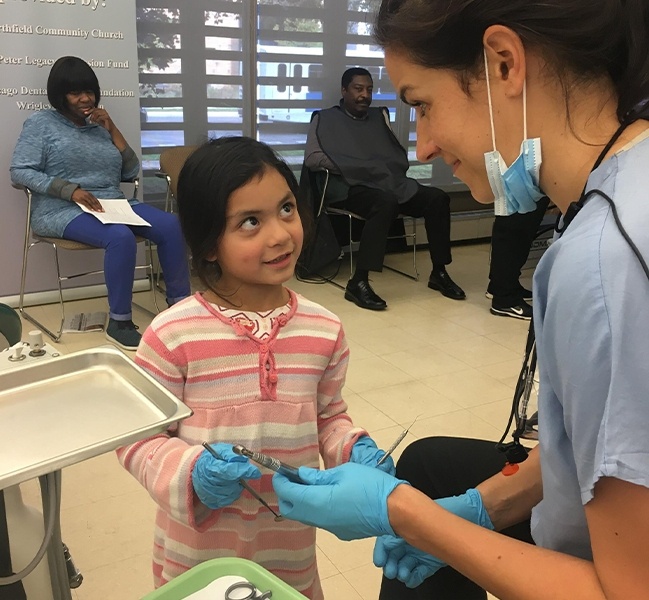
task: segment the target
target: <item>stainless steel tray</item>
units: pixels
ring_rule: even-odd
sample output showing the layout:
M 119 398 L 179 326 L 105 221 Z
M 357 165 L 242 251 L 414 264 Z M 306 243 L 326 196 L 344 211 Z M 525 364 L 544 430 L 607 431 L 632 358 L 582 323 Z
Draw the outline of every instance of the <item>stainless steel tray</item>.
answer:
M 46 474 L 163 431 L 171 424 L 192 415 L 192 411 L 118 350 L 111 347 L 102 347 L 74 353 L 40 363 L 28 365 L 0 373 L 0 489 Z

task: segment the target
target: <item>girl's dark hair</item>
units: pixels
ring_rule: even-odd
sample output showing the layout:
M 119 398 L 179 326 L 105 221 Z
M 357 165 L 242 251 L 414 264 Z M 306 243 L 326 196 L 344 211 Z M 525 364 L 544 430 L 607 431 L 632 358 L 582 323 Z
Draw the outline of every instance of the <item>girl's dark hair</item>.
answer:
M 177 199 L 179 218 L 185 238 L 191 251 L 193 266 L 202 283 L 217 294 L 215 286 L 222 274 L 218 263 L 207 258 L 213 254 L 225 230 L 227 206 L 230 196 L 238 189 L 255 179 L 260 179 L 268 169 L 273 169 L 283 176 L 296 199 L 298 198 L 298 183 L 289 166 L 267 145 L 247 137 L 223 137 L 207 142 L 190 155 L 180 172 L 177 189 Z M 298 203 L 298 213 L 303 217 L 301 203 Z
M 469 75 L 476 76 L 483 72 L 483 34 L 488 27 L 498 24 L 511 28 L 519 35 L 525 46 L 540 52 L 561 82 L 567 100 L 572 84 L 591 81 L 607 74 L 612 81 L 618 96 L 618 116 L 620 120 L 649 96 L 649 2 L 645 0 L 468 0 L 382 0 L 375 26 L 375 37 L 380 45 L 405 53 L 414 63 L 424 67 L 448 69 L 458 72 L 464 89 L 468 91 Z
M 47 82 L 47 95 L 50 103 L 57 111 L 64 112 L 68 109 L 66 94 L 71 92 L 92 91 L 95 96 L 95 106 L 98 106 L 100 99 L 100 90 L 98 80 L 92 68 L 80 58 L 72 56 L 66 56 L 58 59 L 53 65 L 50 71 Z

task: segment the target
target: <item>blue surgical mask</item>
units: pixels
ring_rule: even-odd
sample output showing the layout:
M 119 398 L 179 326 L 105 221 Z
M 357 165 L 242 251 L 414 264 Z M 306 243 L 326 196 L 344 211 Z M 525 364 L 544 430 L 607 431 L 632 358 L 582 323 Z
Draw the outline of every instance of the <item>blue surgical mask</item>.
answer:
M 542 161 L 540 138 L 527 139 L 526 81 L 523 86 L 524 126 L 524 137 L 521 147 L 521 152 L 508 168 L 500 154 L 496 149 L 495 131 L 487 63 L 487 56 L 485 50 L 484 55 L 491 129 L 492 136 L 493 150 L 484 154 L 487 175 L 494 197 L 494 210 L 496 216 L 508 216 L 515 213 L 526 213 L 535 211 L 537 202 L 546 195 L 539 188 L 540 168 Z

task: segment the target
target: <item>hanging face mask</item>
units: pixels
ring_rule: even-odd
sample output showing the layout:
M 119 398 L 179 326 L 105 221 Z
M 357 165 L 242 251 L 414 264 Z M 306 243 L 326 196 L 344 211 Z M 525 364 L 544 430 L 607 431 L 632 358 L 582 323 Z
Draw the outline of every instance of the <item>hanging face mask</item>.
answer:
M 540 138 L 527 139 L 526 86 L 526 81 L 523 87 L 524 119 L 524 137 L 519 155 L 508 168 L 496 148 L 495 132 L 486 51 L 484 55 L 490 117 L 493 150 L 484 154 L 487 175 L 494 197 L 494 208 L 496 216 L 508 216 L 515 213 L 526 213 L 535 211 L 537 201 L 546 195 L 539 189 L 540 168 L 542 160 Z

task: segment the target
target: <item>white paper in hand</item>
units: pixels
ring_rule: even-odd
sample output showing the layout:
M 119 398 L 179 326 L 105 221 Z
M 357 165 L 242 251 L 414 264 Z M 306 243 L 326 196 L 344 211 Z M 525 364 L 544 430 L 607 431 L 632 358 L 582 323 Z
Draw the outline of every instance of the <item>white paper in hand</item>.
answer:
M 79 205 L 83 211 L 94 216 L 100 221 L 105 224 L 123 224 L 137 226 L 152 226 L 148 222 L 139 216 L 134 212 L 127 199 L 98 199 L 105 212 L 97 212 L 89 209 L 83 205 Z

